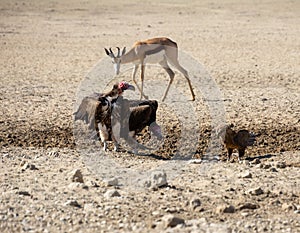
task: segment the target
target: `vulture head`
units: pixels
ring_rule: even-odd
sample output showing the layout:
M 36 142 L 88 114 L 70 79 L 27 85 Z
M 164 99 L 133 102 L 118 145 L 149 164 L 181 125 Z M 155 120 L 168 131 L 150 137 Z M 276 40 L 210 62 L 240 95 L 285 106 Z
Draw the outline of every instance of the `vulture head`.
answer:
M 129 83 L 125 81 L 121 81 L 121 82 L 114 84 L 112 90 L 104 95 L 104 97 L 109 97 L 113 100 L 115 100 L 120 96 L 122 95 L 125 90 L 130 90 L 134 91 L 135 89 L 135 87 Z

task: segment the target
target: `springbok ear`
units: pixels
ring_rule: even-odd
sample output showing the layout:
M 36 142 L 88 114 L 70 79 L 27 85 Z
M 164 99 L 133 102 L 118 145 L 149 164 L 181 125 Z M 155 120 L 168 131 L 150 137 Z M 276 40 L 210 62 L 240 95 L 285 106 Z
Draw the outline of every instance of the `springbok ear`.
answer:
M 104 49 L 105 51 L 108 56 L 110 56 L 110 52 L 105 48 Z
M 122 55 L 124 55 L 126 52 L 126 47 L 124 47 L 122 51 Z

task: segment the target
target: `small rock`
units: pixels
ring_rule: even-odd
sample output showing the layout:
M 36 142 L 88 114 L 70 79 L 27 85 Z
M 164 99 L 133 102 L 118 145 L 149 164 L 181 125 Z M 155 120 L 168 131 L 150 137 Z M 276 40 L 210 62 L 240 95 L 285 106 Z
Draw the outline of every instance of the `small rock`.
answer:
M 241 173 L 239 177 L 242 178 L 252 178 L 252 173 L 251 175 L 250 171 L 246 171 L 242 173 Z
M 197 207 L 201 206 L 201 202 L 199 198 L 194 198 L 196 199 L 191 200 L 190 205 L 192 209 L 196 209 Z
M 269 170 L 269 171 L 274 172 L 278 172 L 276 168 L 275 167 L 271 167 Z
M 282 205 L 282 209 L 285 211 L 296 210 L 296 206 L 291 203 L 283 203 Z
M 164 171 L 156 171 L 152 172 L 149 179 L 145 181 L 144 182 L 144 187 L 152 189 L 156 189 L 167 185 L 167 181 L 166 174 Z
M 119 192 L 117 190 L 114 189 L 106 191 L 106 193 L 104 195 L 105 198 L 118 197 L 120 197 L 121 196 Z
M 286 168 L 286 163 L 285 162 L 281 162 L 279 161 L 277 162 L 273 165 L 277 168 Z
M 235 211 L 235 207 L 231 205 L 221 205 L 217 207 L 216 212 L 219 213 L 234 213 Z
M 94 212 L 95 210 L 94 204 L 92 203 L 86 203 L 88 204 L 84 204 L 84 211 L 87 212 Z
M 29 192 L 27 191 L 18 191 L 17 194 L 25 196 L 31 196 Z
M 250 188 L 247 192 L 248 194 L 255 195 L 260 195 L 264 193 L 262 189 L 259 187 L 251 189 Z
M 166 228 L 170 227 L 174 227 L 180 224 L 184 224 L 185 223 L 184 219 L 177 217 L 171 214 L 167 214 L 169 215 L 164 215 L 162 218 L 163 223 L 164 221 L 164 227 Z
M 31 170 L 38 170 L 38 169 L 34 164 L 30 164 L 26 162 L 22 165 L 22 166 L 21 170 L 24 171 L 28 169 Z
M 79 208 L 81 208 L 81 205 L 75 200 L 69 200 L 65 203 L 66 207 L 67 205 Z
M 241 212 L 241 215 L 244 217 L 248 217 L 249 215 L 249 213 L 247 212 Z
M 261 168 L 266 169 L 267 169 L 271 168 L 271 164 L 261 164 Z
M 118 184 L 118 179 L 116 178 L 112 178 L 110 179 L 106 179 L 102 181 L 104 182 L 106 186 L 117 186 Z
M 71 174 L 71 178 L 72 182 L 77 182 L 81 183 L 85 182 L 83 180 L 83 176 L 80 169 L 76 169 L 72 171 Z
M 243 160 L 243 162 L 242 162 L 244 165 L 249 166 L 250 164 L 251 163 L 247 160 Z
M 201 164 L 203 162 L 202 159 L 192 159 L 188 161 L 188 164 Z
M 238 207 L 239 210 L 250 209 L 255 209 L 259 208 L 259 205 L 258 205 L 254 203 L 242 203 L 244 204 L 240 204 Z
M 96 181 L 91 180 L 90 182 L 89 180 L 89 186 L 97 188 L 98 187 L 100 187 Z
M 261 163 L 260 159 L 257 158 L 255 159 L 250 163 L 253 164 L 260 164 Z
M 68 187 L 68 188 L 72 190 L 81 189 L 88 189 L 88 186 L 82 183 L 77 182 L 73 182 L 69 184 Z

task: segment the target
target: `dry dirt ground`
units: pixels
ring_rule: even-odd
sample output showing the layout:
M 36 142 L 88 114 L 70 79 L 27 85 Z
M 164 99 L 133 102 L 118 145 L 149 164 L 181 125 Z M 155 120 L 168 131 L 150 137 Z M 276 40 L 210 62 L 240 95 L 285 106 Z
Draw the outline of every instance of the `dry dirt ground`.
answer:
M 1 0 L 0 5 L 1 90 L 0 139 L 1 150 L 0 189 L 0 232 L 242 232 L 300 232 L 300 226 L 300 63 L 300 1 L 295 1 L 183 1 L 99 1 L 15 1 Z M 176 41 L 180 49 L 200 62 L 215 81 L 222 94 L 221 102 L 225 105 L 227 122 L 234 124 L 237 129 L 245 128 L 257 133 L 257 143 L 246 151 L 246 159 L 240 163 L 235 160 L 229 162 L 223 161 L 225 150 L 218 154 L 220 161 L 211 161 L 204 159 L 199 163 L 192 163 L 178 169 L 178 176 L 174 179 L 167 175 L 168 185 L 157 189 L 135 190 L 124 185 L 109 186 L 84 158 L 97 158 L 100 145 L 95 142 L 90 151 L 79 148 L 73 135 L 74 124 L 72 114 L 81 82 L 96 63 L 105 56 L 103 47 L 130 46 L 137 40 L 166 35 Z M 128 168 L 142 168 L 150 170 L 169 164 L 176 153 L 182 132 L 188 132 L 195 127 L 192 123 L 183 129 L 180 118 L 172 109 L 171 95 L 166 103 L 159 102 L 158 123 L 163 127 L 165 139 L 159 150 L 146 156 L 110 152 L 105 155 Z M 196 102 L 185 101 L 197 115 L 197 140 L 192 140 L 188 133 L 184 142 L 186 148 L 195 148 L 194 158 L 202 158 L 210 142 L 212 116 L 201 93 L 197 92 Z M 174 85 L 190 98 L 184 78 L 177 72 Z M 76 168 L 83 174 L 83 183 L 71 181 Z M 160 78 L 167 84 L 167 76 L 161 70 L 154 78 Z M 147 143 L 149 135 L 145 132 L 138 137 L 141 142 Z M 93 88 L 103 92 L 106 83 L 100 83 Z M 203 85 L 200 79 L 192 82 L 196 89 Z M 146 91 L 154 88 L 146 85 Z M 130 74 L 125 78 L 130 81 Z M 111 190 L 118 191 L 112 195 Z

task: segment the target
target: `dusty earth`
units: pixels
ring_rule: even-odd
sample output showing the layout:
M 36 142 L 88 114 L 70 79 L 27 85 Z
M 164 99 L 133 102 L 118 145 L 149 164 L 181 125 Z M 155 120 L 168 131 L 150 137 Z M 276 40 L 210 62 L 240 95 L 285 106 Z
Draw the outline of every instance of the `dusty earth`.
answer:
M 1 147 L 0 192 L 0 232 L 237 232 L 300 232 L 300 227 L 300 56 L 300 1 L 201 1 L 197 3 L 188 1 L 129 1 L 12 1 L 2 0 L 0 4 L 1 89 L 0 142 Z M 208 106 L 210 102 L 198 92 L 196 101 L 191 103 L 186 81 L 178 72 L 173 86 L 181 90 L 187 100 L 180 104 L 190 106 L 196 115 L 196 122 L 184 126 L 176 112 L 172 108 L 172 93 L 164 104 L 159 101 L 158 122 L 164 129 L 164 141 L 155 152 L 134 155 L 123 151 L 118 153 L 110 152 L 104 155 L 129 169 L 145 169 L 150 171 L 158 167 L 167 166 L 178 153 L 179 141 L 185 131 L 184 148 L 193 148 L 193 157 L 199 160 L 176 169 L 177 177 L 173 179 L 167 174 L 168 184 L 160 188 L 138 189 L 117 183 L 111 185 L 95 169 L 101 161 L 99 142 L 92 142 L 87 150 L 77 146 L 81 139 L 73 135 L 73 131 L 79 124 L 74 124 L 72 114 L 78 101 L 78 92 L 82 82 L 95 64 L 105 57 L 103 47 L 130 46 L 137 40 L 166 35 L 176 41 L 181 50 L 198 60 L 216 83 L 222 94 L 221 102 L 225 107 L 227 123 L 234 123 L 236 129 L 246 128 L 258 135 L 256 144 L 247 150 L 245 159 L 240 163 L 234 159 L 230 162 L 225 161 L 225 150 L 212 156 L 218 160 L 206 155 L 211 141 L 212 119 Z M 149 143 L 149 134 L 146 130 L 137 139 L 143 143 Z M 153 79 L 161 79 L 167 84 L 167 77 L 161 69 Z M 103 91 L 111 80 L 92 87 L 96 90 Z M 192 81 L 196 90 L 204 84 L 200 78 Z M 130 82 L 130 72 L 122 77 Z M 150 95 L 151 86 L 147 86 Z

